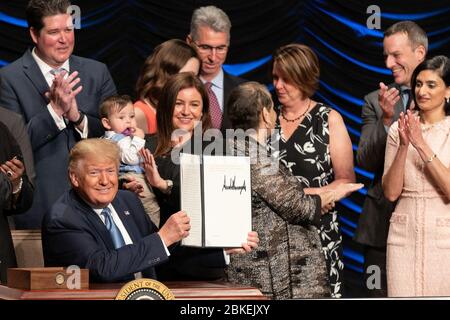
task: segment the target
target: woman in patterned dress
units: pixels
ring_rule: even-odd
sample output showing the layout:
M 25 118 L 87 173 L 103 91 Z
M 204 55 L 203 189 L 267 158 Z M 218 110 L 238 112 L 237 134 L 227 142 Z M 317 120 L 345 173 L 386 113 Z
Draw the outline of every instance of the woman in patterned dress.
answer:
M 281 131 L 275 138 L 279 143 L 280 159 L 302 183 L 306 193 L 313 194 L 319 194 L 325 191 L 333 190 L 343 183 L 351 183 L 355 181 L 353 166 L 352 144 L 341 115 L 324 104 L 310 99 L 318 88 L 319 80 L 319 65 L 317 56 L 309 47 L 299 44 L 291 44 L 278 48 L 273 57 L 272 67 L 273 83 L 278 99 L 281 104 L 278 109 L 277 127 Z M 326 260 L 331 288 L 332 297 L 342 297 L 343 283 L 342 239 L 336 209 L 329 214 L 322 216 L 319 232 L 323 250 Z
M 386 147 L 385 169 L 382 182 L 384 193 L 391 202 L 399 199 L 391 218 L 387 243 L 387 274 L 388 296 L 393 297 L 426 296 L 450 296 L 450 130 L 450 60 L 444 56 L 437 56 L 420 64 L 413 72 L 411 83 L 417 114 L 408 110 L 406 115 L 401 113 L 399 120 L 391 126 Z
M 229 282 L 258 287 L 263 294 L 272 299 L 319 298 L 330 296 L 326 266 L 317 230 L 317 226 L 324 211 L 321 206 L 326 207 L 333 199 L 332 192 L 324 193 L 320 196 L 316 195 L 305 195 L 299 182 L 276 158 L 272 158 L 265 151 L 266 137 L 275 126 L 276 115 L 270 93 L 263 85 L 255 82 L 247 82 L 237 87 L 231 92 L 227 108 L 233 128 L 251 132 L 248 139 L 228 140 L 230 147 L 238 154 L 244 154 L 251 157 L 252 219 L 252 229 L 257 230 L 260 237 L 260 245 L 256 251 L 243 257 L 231 257 L 231 262 L 226 270 Z M 288 230 L 295 230 L 290 234 Z
M 246 138 L 227 140 L 227 144 L 232 150 L 231 154 L 246 155 L 251 158 L 252 229 L 258 232 L 260 240 L 259 247 L 250 254 L 230 257 L 231 261 L 227 269 L 228 280 L 236 283 L 254 286 L 260 289 L 262 293 L 273 299 L 319 298 L 331 296 L 326 265 L 317 229 L 320 224 L 320 217 L 333 207 L 333 199 L 343 197 L 348 191 L 360 188 L 363 184 L 343 184 L 334 191 L 323 192 L 319 195 L 306 195 L 301 184 L 288 169 L 275 158 L 271 156 L 266 144 L 267 138 L 275 126 L 276 114 L 270 94 L 266 87 L 256 82 L 246 82 L 233 89 L 230 95 L 227 107 L 229 118 L 234 129 L 240 129 L 248 134 Z

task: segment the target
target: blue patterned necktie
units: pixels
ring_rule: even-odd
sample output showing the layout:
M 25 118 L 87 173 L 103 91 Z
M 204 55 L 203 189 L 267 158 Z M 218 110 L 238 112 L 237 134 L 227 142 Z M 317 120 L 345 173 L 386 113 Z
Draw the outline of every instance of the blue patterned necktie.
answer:
M 411 103 L 412 98 L 411 93 L 411 89 L 407 88 L 406 88 L 402 90 L 402 98 L 404 105 L 404 111 L 406 112 L 408 110 Z
M 59 68 L 58 68 L 50 70 L 50 73 L 54 76 L 55 76 L 62 72 L 63 71 L 65 71 L 65 69 L 61 67 Z
M 109 232 L 114 245 L 116 249 L 117 249 L 125 245 L 125 243 L 121 233 L 117 226 L 114 222 L 113 218 L 112 218 L 110 209 L 107 207 L 102 210 L 101 215 L 103 215 L 105 219 L 105 224 L 106 228 Z

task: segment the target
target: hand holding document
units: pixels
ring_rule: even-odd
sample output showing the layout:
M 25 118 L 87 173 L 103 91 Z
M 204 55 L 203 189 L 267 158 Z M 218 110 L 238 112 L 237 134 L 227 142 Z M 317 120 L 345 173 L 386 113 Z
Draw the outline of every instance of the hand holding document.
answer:
M 252 211 L 251 198 L 250 159 L 246 157 L 216 156 L 201 156 L 182 153 L 180 157 L 181 209 L 189 215 L 191 227 L 189 236 L 182 241 L 182 245 L 205 247 L 239 248 L 248 241 L 248 232 L 252 229 L 251 218 Z
M 250 252 L 258 247 L 259 239 L 258 233 L 254 231 L 252 231 L 248 233 L 247 241 L 246 243 L 242 243 L 242 247 L 240 248 L 226 248 L 225 251 L 228 254 L 241 254 Z

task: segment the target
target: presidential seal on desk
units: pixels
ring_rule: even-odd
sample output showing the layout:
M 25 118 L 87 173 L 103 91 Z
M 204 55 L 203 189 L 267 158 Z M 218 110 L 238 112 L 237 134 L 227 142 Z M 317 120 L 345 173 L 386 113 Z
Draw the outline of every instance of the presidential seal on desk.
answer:
M 117 295 L 115 300 L 173 300 L 176 298 L 170 290 L 170 289 L 160 282 L 152 279 L 143 278 L 129 282 L 123 286 Z
M 55 281 L 58 286 L 60 286 L 64 284 L 66 280 L 65 274 L 61 272 L 58 272 L 55 276 Z

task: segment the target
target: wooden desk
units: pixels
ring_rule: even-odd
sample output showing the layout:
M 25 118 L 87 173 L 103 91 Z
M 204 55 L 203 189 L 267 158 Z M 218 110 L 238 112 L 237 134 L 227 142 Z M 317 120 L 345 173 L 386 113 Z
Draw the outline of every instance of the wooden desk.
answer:
M 165 284 L 173 293 L 176 299 L 185 300 L 268 300 L 258 289 L 221 282 L 166 282 Z M 123 284 L 91 284 L 89 290 L 65 290 L 61 289 L 57 290 L 23 290 L 6 287 L 0 285 L 0 300 L 113 300 L 116 296 Z

